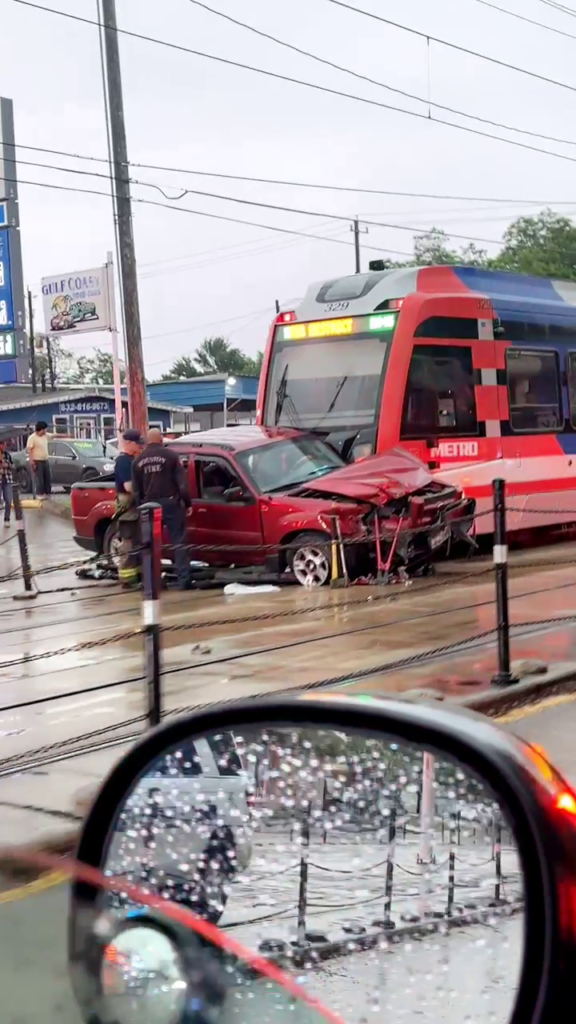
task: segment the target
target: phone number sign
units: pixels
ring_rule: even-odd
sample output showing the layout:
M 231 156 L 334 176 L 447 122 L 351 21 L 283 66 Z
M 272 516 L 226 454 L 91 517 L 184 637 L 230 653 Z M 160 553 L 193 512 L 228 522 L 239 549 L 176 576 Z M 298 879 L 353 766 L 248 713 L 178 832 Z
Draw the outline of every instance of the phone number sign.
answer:
M 79 400 L 77 401 L 67 401 L 59 403 L 59 410 L 61 414 L 72 413 L 72 414 L 89 413 L 106 413 L 110 411 L 110 400 Z

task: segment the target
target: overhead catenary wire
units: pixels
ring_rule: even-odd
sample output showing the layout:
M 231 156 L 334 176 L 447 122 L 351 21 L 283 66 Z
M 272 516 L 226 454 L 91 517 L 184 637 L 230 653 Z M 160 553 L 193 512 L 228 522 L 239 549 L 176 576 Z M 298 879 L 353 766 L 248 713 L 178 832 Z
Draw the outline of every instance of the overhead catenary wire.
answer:
M 555 0 L 538 0 L 541 4 L 559 12 L 576 18 L 576 10 L 565 5 L 555 2 Z
M 489 8 L 513 18 L 546 30 L 563 37 L 576 41 L 576 35 L 570 33 L 566 31 L 546 23 L 541 22 L 526 16 L 526 15 L 503 8 L 487 0 L 473 0 L 473 1 L 487 8 Z
M 305 80 L 260 68 L 227 58 L 197 50 L 183 45 L 126 29 L 118 28 L 114 30 L 123 35 L 233 67 L 342 98 L 348 99 L 375 107 L 393 111 L 425 121 L 440 124 L 484 138 L 488 138 L 529 151 L 538 153 L 571 162 L 576 162 L 576 157 L 541 148 L 515 139 L 506 138 L 466 125 L 461 125 L 434 115 L 430 111 L 423 113 L 330 87 L 309 82 Z M 30 0 L 12 0 L 12 2 L 31 8 L 93 26 L 99 27 L 100 23 L 84 17 L 41 5 Z M 510 69 L 571 91 L 576 92 L 576 86 L 572 86 L 520 68 L 486 57 L 494 62 Z M 484 55 L 456 46 L 456 48 L 479 57 Z M 368 13 L 355 8 L 350 8 L 361 13 Z M 328 0 L 328 2 L 339 2 L 339 0 Z
M 424 104 L 428 107 L 432 106 L 437 109 L 508 131 L 516 132 L 548 141 L 572 146 L 576 145 L 576 140 L 552 136 L 500 122 L 434 101 L 430 96 L 424 97 L 388 84 L 345 66 L 336 63 L 321 56 L 237 19 L 226 13 L 219 11 L 200 0 L 188 0 L 188 2 L 255 34 L 288 49 L 338 71 L 402 96 Z M 430 37 L 427 37 L 428 45 L 427 57 L 429 63 L 429 47 Z
M 343 0 L 325 0 L 323 1 L 354 13 L 398 29 L 405 32 L 465 54 L 491 63 L 498 66 L 572 92 L 576 92 L 576 86 L 510 63 L 488 54 L 483 53 L 412 27 L 407 26 L 392 19 L 356 6 Z M 16 0 L 16 2 L 23 3 L 28 0 Z

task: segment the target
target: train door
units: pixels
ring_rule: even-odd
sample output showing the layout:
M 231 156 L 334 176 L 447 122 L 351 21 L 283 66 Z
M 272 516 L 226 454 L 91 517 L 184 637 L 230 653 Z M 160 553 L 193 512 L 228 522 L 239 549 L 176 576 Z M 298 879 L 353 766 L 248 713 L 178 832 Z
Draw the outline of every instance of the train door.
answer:
M 486 511 L 490 505 L 492 480 L 501 473 L 502 446 L 501 427 L 503 389 L 499 380 L 503 351 L 494 338 L 493 320 L 468 317 L 433 316 L 422 320 L 414 331 L 407 370 L 399 438 L 403 446 L 418 457 L 443 478 L 463 488 L 470 497 L 475 497 L 479 511 Z M 490 527 L 480 519 L 476 525 Z
M 560 352 L 548 346 L 519 342 L 507 346 L 505 352 L 505 376 L 508 408 L 502 423 L 503 461 L 510 511 L 509 526 L 514 529 L 524 528 L 528 529 L 562 522 L 568 518 L 566 513 L 575 508 L 576 478 L 575 455 L 576 449 L 571 432 L 564 431 L 565 417 L 570 424 L 574 415 L 571 410 L 574 399 L 574 353 L 568 353 L 566 360 L 566 393 L 563 401 Z

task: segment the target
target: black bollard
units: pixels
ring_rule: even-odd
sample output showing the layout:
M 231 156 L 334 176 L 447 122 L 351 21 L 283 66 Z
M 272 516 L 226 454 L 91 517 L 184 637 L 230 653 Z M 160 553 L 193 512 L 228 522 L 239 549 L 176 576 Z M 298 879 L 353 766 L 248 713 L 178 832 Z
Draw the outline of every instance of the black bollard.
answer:
M 494 894 L 494 905 L 500 905 L 503 901 L 501 897 L 502 881 L 502 867 L 501 856 L 502 834 L 502 826 L 500 821 L 497 820 L 495 834 L 495 844 L 494 848 L 495 856 L 495 872 L 496 876 Z
M 450 846 L 448 864 L 448 893 L 446 915 L 449 919 L 453 916 L 454 910 L 455 882 L 455 862 L 456 856 L 454 839 L 457 827 L 455 818 L 451 815 L 450 824 Z
M 160 654 L 159 591 L 158 565 L 161 542 L 162 516 L 161 506 L 154 503 L 148 503 L 140 507 L 140 515 L 142 550 L 141 557 L 143 592 L 143 602 L 142 609 L 145 638 L 146 668 L 146 675 L 148 698 L 147 718 L 150 727 L 158 726 L 161 719 Z
M 397 828 L 397 808 L 394 804 L 390 810 L 388 826 L 388 848 L 386 868 L 384 910 L 383 920 L 377 919 L 371 923 L 373 926 L 382 928 L 385 930 L 393 930 L 396 926 L 391 917 L 391 912 L 393 892 L 393 884 Z
M 493 483 L 494 507 L 494 535 L 493 556 L 496 578 L 496 602 L 497 624 L 498 670 L 492 679 L 492 685 L 507 686 L 515 682 L 510 669 L 510 647 L 508 593 L 508 553 L 506 529 L 505 484 L 504 479 L 495 479 Z
M 18 483 L 13 483 L 13 502 L 20 554 L 24 583 L 24 594 L 13 595 L 15 600 L 22 600 L 33 599 L 37 597 L 37 591 L 34 589 L 32 580 L 33 574 L 31 568 L 26 537 L 24 518 L 20 497 L 20 487 Z
M 310 839 L 308 814 L 302 817 L 300 837 L 301 839 L 301 851 L 298 905 L 297 938 L 297 946 L 302 947 L 306 945 L 306 921 L 307 899 L 308 871 L 309 847 Z

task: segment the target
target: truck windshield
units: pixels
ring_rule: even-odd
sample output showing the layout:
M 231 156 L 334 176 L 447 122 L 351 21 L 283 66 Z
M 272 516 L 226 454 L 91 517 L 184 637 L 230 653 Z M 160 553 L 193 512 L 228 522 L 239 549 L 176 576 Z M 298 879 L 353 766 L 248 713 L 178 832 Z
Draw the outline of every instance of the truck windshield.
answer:
M 395 322 L 394 314 L 384 314 L 307 324 L 278 325 L 274 337 L 265 408 L 265 424 L 331 431 L 340 428 L 369 426 L 375 421 L 385 361 Z M 342 335 L 315 337 L 314 330 L 326 325 L 345 325 Z M 380 329 L 363 329 L 370 323 L 391 325 Z
M 344 462 L 336 452 L 317 438 L 308 435 L 255 448 L 237 453 L 237 460 L 262 494 L 289 489 L 297 485 L 307 483 L 343 466 Z

